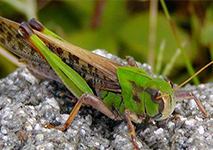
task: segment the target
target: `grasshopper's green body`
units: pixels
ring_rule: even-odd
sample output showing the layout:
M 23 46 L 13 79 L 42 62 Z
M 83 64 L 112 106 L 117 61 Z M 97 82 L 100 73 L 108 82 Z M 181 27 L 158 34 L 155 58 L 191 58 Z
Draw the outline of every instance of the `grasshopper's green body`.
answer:
M 34 31 L 44 42 L 50 50 L 57 54 L 67 64 L 82 76 L 93 89 L 97 89 L 104 94 L 98 93 L 98 95 L 102 95 L 103 100 L 107 103 L 108 106 L 112 106 L 119 110 L 120 113 L 123 114 L 123 107 L 132 111 L 139 115 L 143 115 L 146 111 L 145 107 L 149 109 L 149 115 L 154 116 L 159 114 L 158 109 L 158 104 L 155 102 L 151 102 L 151 95 L 146 88 L 150 90 L 155 89 L 161 88 L 164 92 L 172 96 L 170 98 L 174 99 L 172 89 L 168 82 L 167 82 L 162 79 L 154 79 L 141 69 L 133 67 L 125 67 L 123 68 L 119 66 L 127 66 L 126 64 L 122 64 L 100 56 L 70 44 L 41 33 L 41 32 Z M 2 30 L 1 37 L 1 45 L 2 45 L 13 52 L 20 57 L 27 61 L 28 66 L 31 71 L 35 74 L 41 75 L 47 78 L 53 79 L 57 81 L 61 81 L 52 71 L 49 66 L 43 58 L 18 34 L 17 30 L 19 27 L 19 25 L 11 21 L 1 18 L 0 17 Z M 111 96 L 107 97 L 106 95 L 112 95 L 105 92 L 112 92 L 117 94 L 121 94 L 121 91 L 120 84 L 122 88 L 122 99 L 120 95 L 115 99 L 110 99 Z M 148 107 L 149 103 L 153 103 L 150 106 L 156 109 L 154 113 L 152 113 L 153 109 Z M 160 87 L 156 87 L 153 85 L 160 85 Z M 167 89 L 162 89 L 164 87 Z
M 118 77 L 120 85 L 121 85 L 122 93 L 122 101 L 118 99 L 113 98 L 109 99 L 106 96 L 106 98 L 102 100 L 106 102 L 108 106 L 115 106 L 119 111 L 123 116 L 123 114 L 124 108 L 136 113 L 139 116 L 143 116 L 146 114 L 150 117 L 151 117 L 157 120 L 160 119 L 164 119 L 168 117 L 173 111 L 175 106 L 174 95 L 170 84 L 164 80 L 160 78 L 153 78 L 150 76 L 143 70 L 139 68 L 129 67 L 118 67 L 117 72 Z M 158 99 L 160 100 L 155 99 L 156 97 L 161 95 L 162 94 L 169 94 L 169 95 L 168 99 Z M 167 109 L 164 109 L 165 105 L 163 104 L 168 104 L 167 101 L 169 101 L 169 105 Z M 142 121 L 137 118 L 136 120 L 131 120 L 135 122 L 140 122 Z M 169 111 L 165 113 L 165 110 Z
M 79 109 L 82 103 L 90 105 L 97 109 L 112 119 L 116 120 L 126 118 L 132 138 L 133 144 L 135 149 L 139 149 L 135 141 L 135 133 L 131 121 L 138 123 L 142 122 L 147 116 L 157 120 L 164 119 L 168 117 L 173 111 L 175 107 L 175 97 L 180 98 L 194 98 L 193 94 L 179 94 L 178 96 L 174 95 L 171 83 L 166 80 L 159 78 L 154 78 L 150 76 L 143 70 L 132 66 L 136 66 L 130 62 L 127 64 L 119 63 L 103 57 L 70 44 L 57 37 L 50 37 L 55 35 L 51 34 L 51 36 L 43 34 L 39 31 L 32 30 L 25 24 L 21 24 L 21 28 L 19 30 L 19 24 L 13 22 L 3 18 L 0 18 L 0 44 L 22 58 L 26 61 L 30 70 L 35 74 L 43 77 L 52 79 L 64 83 L 67 87 L 79 100 L 66 123 L 62 126 L 56 127 L 57 129 L 64 130 L 72 121 Z M 49 127 L 54 127 L 50 125 L 46 125 Z M 48 34 L 50 32 L 44 32 Z

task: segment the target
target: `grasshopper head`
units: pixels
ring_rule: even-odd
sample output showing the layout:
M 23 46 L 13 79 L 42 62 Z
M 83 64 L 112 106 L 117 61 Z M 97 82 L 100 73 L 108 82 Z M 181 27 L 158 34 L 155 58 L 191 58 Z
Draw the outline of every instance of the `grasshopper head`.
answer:
M 161 102 L 163 106 L 162 111 L 159 111 L 159 114 L 161 115 L 157 115 L 153 117 L 155 120 L 161 120 L 165 119 L 171 115 L 174 110 L 176 103 L 174 97 L 170 96 L 172 95 L 167 94 L 166 93 L 164 97 L 164 94 L 162 94 L 163 96 L 161 98 Z M 158 116 L 160 117 L 157 117 Z
M 151 91 L 155 91 L 155 94 L 150 94 L 152 95 L 151 98 L 153 102 L 158 104 L 158 113 L 150 116 L 156 120 L 161 120 L 165 119 L 171 115 L 175 108 L 176 103 L 173 92 L 172 93 L 173 86 L 172 82 L 167 79 L 164 80 L 166 81 L 162 81 L 161 79 L 155 79 L 157 80 L 161 80 L 161 84 L 154 90 Z M 159 85 L 158 83 L 157 85 Z
M 123 99 L 122 103 L 123 102 L 125 109 L 130 110 L 135 113 L 138 117 L 138 118 L 133 116 L 133 112 L 132 115 L 131 120 L 135 122 L 140 122 L 140 116 L 144 117 L 144 115 L 148 116 L 156 120 L 159 120 L 167 118 L 174 111 L 175 105 L 175 101 L 172 84 L 170 81 L 162 79 L 163 78 L 153 78 L 148 75 L 145 71 L 139 68 L 133 67 L 120 67 L 117 69 L 117 73 L 122 92 Z
M 162 116 L 158 119 L 156 120 L 161 120 L 165 119 L 171 115 L 174 110 L 176 105 L 176 101 L 174 97 L 174 96 L 164 93 L 165 94 L 161 94 L 163 95 L 162 99 L 164 106 L 162 113 L 161 111 Z M 165 78 L 164 80 L 170 84 L 172 89 L 173 89 L 173 84 L 169 79 Z

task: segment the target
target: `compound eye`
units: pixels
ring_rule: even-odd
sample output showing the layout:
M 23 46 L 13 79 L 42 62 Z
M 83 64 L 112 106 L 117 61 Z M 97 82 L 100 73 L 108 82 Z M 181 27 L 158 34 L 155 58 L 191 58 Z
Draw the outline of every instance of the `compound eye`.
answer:
M 159 90 L 155 93 L 154 97 L 155 101 L 161 101 L 161 97 L 162 99 L 161 95 L 162 95 L 160 91 Z
M 163 79 L 170 84 L 172 89 L 173 89 L 174 86 L 172 81 L 170 79 L 166 78 Z
M 156 103 L 160 103 L 158 102 L 161 101 L 161 97 L 159 98 L 157 97 L 161 96 L 161 92 L 159 90 L 155 89 L 149 90 L 151 89 L 146 89 L 147 92 L 150 93 L 152 101 Z

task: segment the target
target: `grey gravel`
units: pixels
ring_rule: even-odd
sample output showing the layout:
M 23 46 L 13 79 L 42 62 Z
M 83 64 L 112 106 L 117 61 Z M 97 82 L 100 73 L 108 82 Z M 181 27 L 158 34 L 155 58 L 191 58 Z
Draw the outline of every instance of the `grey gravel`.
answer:
M 26 68 L 19 68 L 7 77 L 0 80 L 0 149 L 17 149 L 38 150 L 42 149 L 47 150 L 55 149 L 76 150 L 92 149 L 109 150 L 127 150 L 132 149 L 131 141 L 127 125 L 125 121 L 115 121 L 108 118 L 96 110 L 90 107 L 82 107 L 71 125 L 64 132 L 53 129 L 48 129 L 43 127 L 43 123 L 50 123 L 57 125 L 66 121 L 75 103 L 67 97 L 61 97 L 60 94 L 65 93 L 70 94 L 62 84 L 51 81 L 41 81 L 32 76 Z M 209 118 L 204 119 L 193 100 L 184 100 L 177 103 L 175 111 L 168 119 L 159 122 L 153 121 L 146 121 L 140 124 L 135 124 L 138 143 L 141 149 L 213 149 L 213 120 L 211 116 L 213 115 L 213 83 L 209 83 L 196 86 L 187 85 L 179 90 L 185 91 L 192 91 L 202 102 Z M 146 64 L 141 66 L 145 67 L 151 74 L 150 67 Z

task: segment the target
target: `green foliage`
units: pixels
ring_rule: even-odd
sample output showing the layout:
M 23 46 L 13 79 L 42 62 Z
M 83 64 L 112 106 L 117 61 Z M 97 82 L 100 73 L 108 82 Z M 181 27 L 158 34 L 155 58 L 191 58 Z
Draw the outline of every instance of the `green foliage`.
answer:
M 205 46 L 210 47 L 211 60 L 212 59 L 213 61 L 213 4 L 211 7 L 210 6 L 208 10 L 207 8 L 206 14 L 206 18 L 204 24 L 202 29 L 201 27 L 201 41 Z
M 7 75 L 15 70 L 17 66 L 14 64 L 10 63 L 10 60 L 9 60 L 0 54 L 0 68 L 1 72 L 0 70 L 1 74 L 0 73 L 1 76 L 0 77 L 6 77 Z
M 150 48 L 148 47 L 149 31 L 149 20 L 149 16 L 148 12 L 143 14 L 139 14 L 131 17 L 123 27 L 121 31 L 121 36 L 120 36 L 127 45 L 129 50 L 130 49 L 131 49 L 130 54 L 134 55 L 135 52 L 137 54 L 135 58 L 140 60 L 140 57 L 143 56 L 145 61 L 148 56 L 146 55 L 150 54 L 146 51 Z M 164 40 L 166 41 L 166 46 L 165 44 L 163 62 L 165 65 L 171 58 L 175 53 L 177 49 L 178 48 L 173 35 L 172 31 L 170 30 L 170 26 L 168 22 L 163 14 L 159 14 L 158 19 L 158 26 L 156 31 L 157 36 L 156 49 L 156 54 L 158 53 L 161 42 Z M 195 56 L 196 52 L 195 48 L 190 45 L 190 40 L 185 46 L 185 48 L 190 55 L 190 59 L 195 59 Z M 178 33 L 181 38 L 182 41 L 189 39 L 189 35 L 188 35 L 180 29 L 178 29 Z M 176 65 L 184 65 L 183 59 L 180 57 L 176 63 Z

